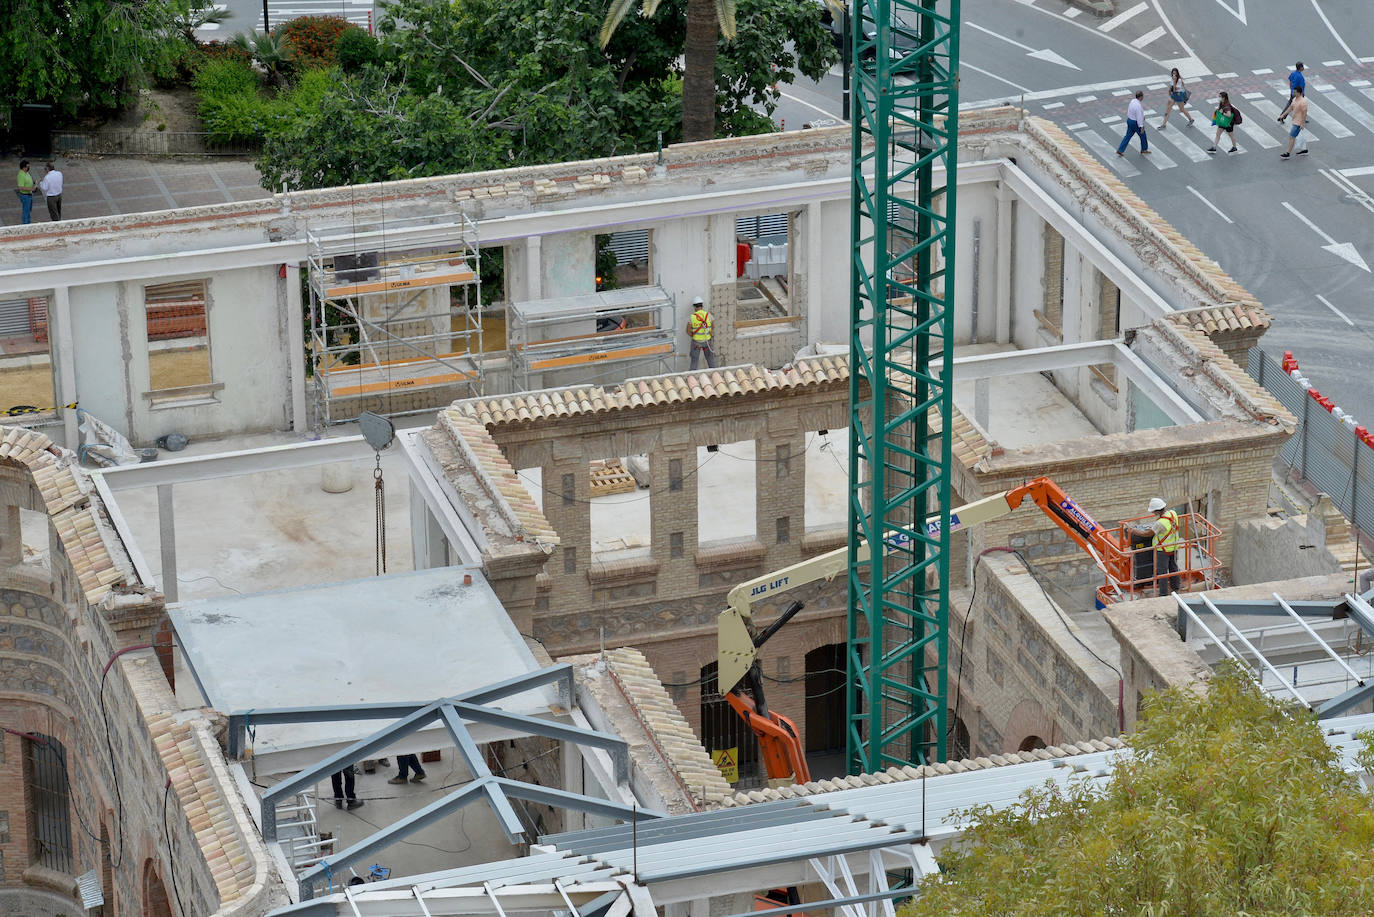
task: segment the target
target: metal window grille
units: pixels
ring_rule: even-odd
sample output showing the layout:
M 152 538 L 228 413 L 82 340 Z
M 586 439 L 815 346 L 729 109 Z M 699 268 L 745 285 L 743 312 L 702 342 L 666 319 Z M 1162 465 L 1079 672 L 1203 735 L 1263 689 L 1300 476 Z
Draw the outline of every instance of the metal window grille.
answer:
M 738 790 L 756 789 L 768 785 L 761 758 L 757 738 L 720 693 L 716 673 L 716 663 L 710 663 L 701 669 L 700 704 L 702 745 L 709 751 L 736 749 L 739 780 L 732 785 Z
M 70 802 L 64 747 L 52 737 L 40 736 L 41 741 L 24 739 L 24 775 L 28 805 L 31 857 L 34 863 L 67 874 L 73 873 L 70 815 Z

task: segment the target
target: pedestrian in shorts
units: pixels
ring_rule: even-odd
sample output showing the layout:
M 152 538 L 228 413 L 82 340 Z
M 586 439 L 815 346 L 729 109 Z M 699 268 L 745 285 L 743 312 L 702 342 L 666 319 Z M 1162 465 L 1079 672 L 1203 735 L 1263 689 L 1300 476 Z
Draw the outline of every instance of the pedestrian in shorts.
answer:
M 1306 138 L 1302 136 L 1308 115 L 1308 105 L 1303 88 L 1295 88 L 1294 93 L 1294 98 L 1289 107 L 1293 121 L 1289 131 L 1290 138 L 1287 150 L 1280 155 L 1280 159 L 1289 159 L 1293 154 L 1294 146 L 1301 137 L 1302 143 L 1301 148 L 1297 150 L 1297 155 L 1303 155 L 1309 152 L 1306 143 Z
M 1160 130 L 1165 127 L 1172 109 L 1176 106 L 1182 115 L 1187 116 L 1188 126 L 1194 126 L 1194 117 L 1186 110 L 1186 104 L 1192 94 L 1185 88 L 1183 79 L 1178 68 L 1171 68 L 1171 82 L 1169 90 L 1169 102 L 1166 106 L 1165 113 L 1160 125 Z

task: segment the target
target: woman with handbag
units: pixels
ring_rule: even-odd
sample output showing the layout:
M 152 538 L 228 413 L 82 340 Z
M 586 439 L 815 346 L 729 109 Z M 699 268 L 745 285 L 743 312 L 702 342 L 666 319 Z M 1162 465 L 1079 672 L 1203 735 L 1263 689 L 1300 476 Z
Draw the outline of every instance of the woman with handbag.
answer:
M 1242 121 L 1240 113 L 1231 103 L 1227 92 L 1221 90 L 1217 107 L 1212 116 L 1212 122 L 1217 127 L 1212 146 L 1205 151 L 1212 154 L 1218 152 L 1217 144 L 1224 130 L 1231 139 L 1231 145 L 1228 152 L 1233 153 L 1239 152 L 1234 140 L 1234 127 Z
M 1188 126 L 1194 126 L 1194 117 L 1186 110 L 1186 104 L 1191 94 L 1184 86 L 1184 81 L 1178 69 L 1174 67 L 1171 71 L 1171 82 L 1168 95 L 1169 99 L 1160 128 L 1162 129 L 1167 125 L 1167 121 L 1172 109 L 1176 106 L 1182 115 L 1188 118 Z

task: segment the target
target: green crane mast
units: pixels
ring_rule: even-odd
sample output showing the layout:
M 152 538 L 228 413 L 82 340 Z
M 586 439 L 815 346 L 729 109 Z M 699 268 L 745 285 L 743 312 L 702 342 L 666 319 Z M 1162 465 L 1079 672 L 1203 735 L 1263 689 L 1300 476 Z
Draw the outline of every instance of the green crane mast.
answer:
M 851 774 L 944 759 L 947 721 L 949 465 L 951 460 L 952 282 L 954 268 L 959 0 L 854 0 L 851 19 L 853 160 L 852 189 L 850 492 L 847 745 Z M 941 525 L 928 531 L 924 519 L 938 511 Z

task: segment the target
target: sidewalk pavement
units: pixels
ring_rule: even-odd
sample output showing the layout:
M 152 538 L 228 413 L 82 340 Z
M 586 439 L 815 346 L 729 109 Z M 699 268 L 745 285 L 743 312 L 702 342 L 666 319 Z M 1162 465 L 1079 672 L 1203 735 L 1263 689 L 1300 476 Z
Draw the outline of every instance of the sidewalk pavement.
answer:
M 64 175 L 63 220 L 131 213 L 172 210 L 200 205 L 257 199 L 271 196 L 260 184 L 260 177 L 254 165 L 247 160 L 215 158 L 171 160 L 105 156 L 55 157 L 54 162 Z M 0 226 L 20 224 L 20 204 L 11 191 L 0 198 Z M 36 194 L 31 218 L 34 224 L 50 220 L 42 196 Z M 9 157 L 0 167 L 5 170 L 3 181 L 12 189 L 19 160 Z M 30 157 L 30 171 L 38 182 L 44 174 L 44 159 Z

